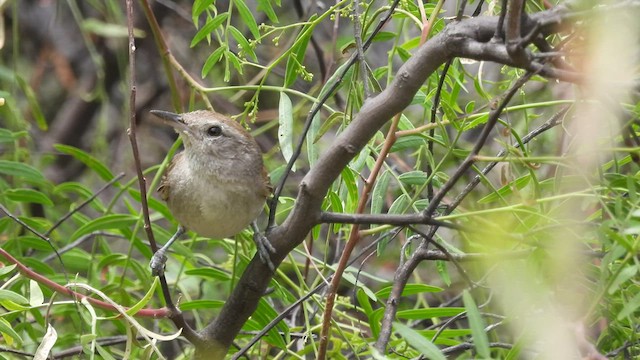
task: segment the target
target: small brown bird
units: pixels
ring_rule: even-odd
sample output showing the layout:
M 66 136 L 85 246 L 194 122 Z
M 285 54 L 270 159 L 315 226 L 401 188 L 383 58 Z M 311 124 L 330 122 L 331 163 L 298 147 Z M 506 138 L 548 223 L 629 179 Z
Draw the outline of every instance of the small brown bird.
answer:
M 266 237 L 259 232 L 255 222 L 272 190 L 264 165 L 260 149 L 252 136 L 240 125 L 231 119 L 215 112 L 203 110 L 180 114 L 156 110 L 150 112 L 172 128 L 181 136 L 185 150 L 175 155 L 163 176 L 158 191 L 179 224 L 177 231 L 164 246 L 155 253 L 150 263 L 153 275 L 158 275 L 163 272 L 166 261 L 166 250 L 188 229 L 206 237 L 215 238 L 223 238 L 235 235 L 251 224 L 254 230 L 254 239 L 261 259 L 273 272 L 274 268 L 269 255 L 275 250 Z

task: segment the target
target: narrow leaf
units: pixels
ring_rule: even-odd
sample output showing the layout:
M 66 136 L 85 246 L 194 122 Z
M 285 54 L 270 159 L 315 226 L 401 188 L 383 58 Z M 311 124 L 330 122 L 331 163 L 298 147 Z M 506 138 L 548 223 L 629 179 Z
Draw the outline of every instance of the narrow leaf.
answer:
M 217 64 L 220 60 L 225 52 L 229 48 L 227 48 L 226 44 L 223 44 L 219 47 L 208 57 L 203 66 L 202 72 L 201 74 L 202 78 L 205 78 L 211 70 L 215 64 Z
M 275 12 L 271 4 L 271 0 L 257 0 L 258 6 L 257 5 L 257 10 L 262 11 L 268 16 L 269 20 L 273 23 L 279 23 L 279 21 Z
M 393 326 L 396 331 L 413 347 L 418 351 L 425 355 L 428 359 L 437 360 L 446 360 L 446 358 L 439 348 L 435 345 L 428 339 L 416 331 L 403 324 L 399 323 L 394 323 Z
M 290 98 L 283 92 L 281 91 L 279 105 L 279 119 L 278 138 L 280 146 L 284 159 L 288 162 L 291 158 L 293 154 L 293 123 L 292 104 Z M 292 170 L 295 171 L 295 166 Z
M 229 15 L 227 12 L 225 12 L 214 17 L 208 20 L 204 26 L 199 30 L 193 38 L 190 45 L 192 48 L 197 44 L 204 39 L 209 37 L 212 32 L 217 28 L 224 22 L 225 22 Z
M 244 22 L 248 27 L 254 38 L 254 39 L 258 39 L 260 36 L 259 30 L 256 22 L 252 13 L 243 0 L 232 0 L 234 5 L 235 5 L 237 10 Z
M 100 230 L 109 230 L 127 228 L 132 226 L 137 221 L 137 217 L 125 214 L 111 214 L 96 219 L 82 226 L 70 237 L 70 241 L 75 240 L 84 235 Z
M 20 177 L 27 180 L 37 183 L 41 183 L 45 180 L 44 176 L 35 168 L 27 164 L 12 161 L 4 160 L 0 160 L 0 174 L 8 176 L 13 176 Z
M 252 60 L 257 61 L 257 57 L 252 47 L 249 42 L 239 30 L 233 26 L 229 26 L 227 29 L 232 36 L 238 43 L 240 47 L 246 55 L 252 59 Z
M 471 296 L 467 290 L 464 290 L 463 295 L 463 302 L 467 312 L 467 316 L 472 333 L 475 349 L 481 357 L 486 359 L 490 358 L 490 351 L 488 338 L 485 329 L 485 324 L 473 298 Z
M 108 168 L 97 159 L 91 155 L 84 151 L 75 147 L 67 145 L 57 144 L 53 146 L 57 150 L 61 152 L 72 156 L 80 161 L 99 175 L 103 180 L 108 181 L 112 180 L 114 176 Z
M 55 204 L 44 194 L 36 190 L 23 188 L 24 189 L 9 189 L 5 192 L 5 196 L 9 199 L 16 202 L 32 203 L 36 203 L 41 204 L 48 206 L 52 206 Z

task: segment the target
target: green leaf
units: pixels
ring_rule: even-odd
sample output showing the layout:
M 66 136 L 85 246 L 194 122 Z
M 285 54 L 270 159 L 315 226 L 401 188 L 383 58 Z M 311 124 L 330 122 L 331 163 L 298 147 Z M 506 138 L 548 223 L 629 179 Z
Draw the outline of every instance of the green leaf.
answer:
M 1 278 L 10 273 L 14 271 L 13 270 L 18 266 L 15 264 L 11 264 L 13 265 L 3 266 L 5 267 L 0 267 L 0 278 Z
M 42 291 L 39 285 L 36 281 L 32 280 L 29 280 L 29 289 L 30 287 L 29 296 L 29 305 L 33 307 L 42 305 L 44 302 L 44 296 Z
M 22 77 L 15 75 L 16 81 L 21 89 L 23 91 L 29 105 L 28 107 L 30 112 L 34 118 L 40 130 L 45 131 L 48 129 L 48 125 L 45 119 L 39 104 L 39 102 L 34 91 L 33 90 Z
M 407 284 L 403 290 L 402 296 L 408 296 L 420 293 L 427 292 L 440 292 L 444 290 L 440 287 L 423 284 Z M 390 285 L 376 292 L 376 296 L 382 298 L 387 298 L 390 294 L 394 286 Z
M 193 47 L 204 39 L 206 38 L 210 38 L 210 34 L 224 22 L 226 21 L 229 15 L 226 11 L 223 13 L 218 15 L 212 18 L 209 18 L 205 24 L 194 36 L 191 42 L 190 47 L 194 48 Z M 218 48 L 219 50 L 222 46 Z
M 323 122 L 314 139 L 314 143 L 318 141 L 325 133 L 337 124 L 344 121 L 344 113 L 340 112 L 334 112 Z
M 531 174 L 527 174 L 509 183 L 497 190 L 478 200 L 478 204 L 484 204 L 494 202 L 514 192 L 514 188 L 520 190 L 524 188 L 531 180 Z
M 279 23 L 279 21 L 275 12 L 271 4 L 271 0 L 257 0 L 257 10 L 261 11 L 260 10 L 264 12 L 272 23 Z
M 399 181 L 407 185 L 422 186 L 427 182 L 428 176 L 426 172 L 422 171 L 410 171 L 402 174 L 398 177 Z
M 75 272 L 86 272 L 93 266 L 92 257 L 89 253 L 79 248 L 74 248 L 61 255 L 64 263 L 68 271 Z
M 227 44 L 223 44 L 219 47 L 208 57 L 203 66 L 202 72 L 201 74 L 202 78 L 205 78 L 211 70 L 215 64 L 217 64 L 228 49 L 226 45 Z
M 4 160 L 0 160 L 0 173 L 7 176 L 11 176 L 20 177 L 26 180 L 36 183 L 43 183 L 45 180 L 44 176 L 35 168 L 27 164 L 12 161 Z
M 307 155 L 310 168 L 314 165 L 319 157 L 319 149 L 316 143 L 316 138 L 318 131 L 320 127 L 320 113 L 318 112 L 314 117 L 308 132 L 307 132 L 305 140 L 305 144 L 307 149 Z
M 393 202 L 389 209 L 388 213 L 391 214 L 401 214 L 405 212 L 409 205 L 410 201 L 410 197 L 406 194 L 402 194 Z
M 428 319 L 440 317 L 449 317 L 457 315 L 465 311 L 465 308 L 459 307 L 447 307 L 445 308 L 436 308 L 414 309 L 402 310 L 398 311 L 397 316 L 398 318 L 416 320 Z
M 57 144 L 53 146 L 57 150 L 61 152 L 72 156 L 84 164 L 91 169 L 103 179 L 103 180 L 108 181 L 112 180 L 114 176 L 108 168 L 97 159 L 91 155 L 82 150 L 72 146 L 60 144 Z
M 197 269 L 190 269 L 185 271 L 185 275 L 195 276 L 223 281 L 229 281 L 231 278 L 230 274 L 227 272 L 213 268 L 199 268 Z
M 353 213 L 357 208 L 358 198 L 358 189 L 356 179 L 353 170 L 349 167 L 345 167 L 341 173 L 341 177 L 346 188 L 348 197 L 346 198 L 345 205 L 345 211 L 349 213 Z
M 482 358 L 489 359 L 490 357 L 490 351 L 488 338 L 485 329 L 485 323 L 474 300 L 466 289 L 463 292 L 463 302 L 467 312 L 467 316 L 472 333 L 475 349 Z
M 215 300 L 191 300 L 193 301 L 180 302 L 180 310 L 185 311 L 201 309 L 213 309 L 220 308 L 224 305 L 225 301 Z
M 7 129 L 0 128 L 0 143 L 11 143 L 18 139 L 25 137 L 28 135 L 28 131 L 23 131 L 13 132 Z
M 391 179 L 391 173 L 389 170 L 385 170 L 379 177 L 375 184 L 372 192 L 371 201 L 371 214 L 380 214 L 384 205 L 388 187 Z
M 11 200 L 16 202 L 35 203 L 42 204 L 48 206 L 52 206 L 55 204 L 44 194 L 36 190 L 24 188 L 19 189 L 8 189 L 4 194 L 7 198 Z
M 409 135 L 407 136 L 403 136 L 398 139 L 391 147 L 390 152 L 395 152 L 407 149 L 416 149 L 421 147 L 426 146 L 426 141 L 424 137 L 420 135 Z
M 192 7 L 192 19 L 193 23 L 197 26 L 198 22 L 198 17 L 211 5 L 216 1 L 214 0 L 195 0 Z
M 282 154 L 287 163 L 293 155 L 293 122 L 292 103 L 289 97 L 283 92 L 280 93 L 279 110 L 279 119 L 278 138 Z M 295 167 L 291 170 L 295 171 Z
M 636 295 L 627 302 L 626 303 L 620 312 L 618 313 L 617 318 L 618 321 L 621 321 L 628 316 L 634 313 L 635 313 L 636 310 L 640 308 L 640 293 L 639 291 Z
M 0 333 L 2 334 L 3 340 L 7 345 L 12 345 L 15 339 L 18 343 L 22 343 L 23 341 L 19 334 L 15 331 L 10 323 L 4 318 L 0 318 Z
M 142 298 L 136 304 L 129 308 L 126 312 L 128 315 L 133 316 L 140 310 L 146 306 L 148 302 L 152 300 L 156 289 L 159 283 L 159 278 L 154 276 L 154 280 L 148 290 Z
M 89 33 L 92 33 L 101 37 L 110 38 L 128 38 L 128 29 L 126 25 L 111 23 L 104 22 L 94 18 L 90 18 L 81 22 L 81 28 Z M 135 38 L 142 38 L 146 36 L 146 34 L 143 30 L 134 28 L 133 32 Z
M 82 226 L 70 237 L 70 241 L 75 240 L 84 235 L 100 230 L 110 230 L 128 228 L 133 226 L 137 220 L 136 216 L 124 214 L 111 214 L 96 219 L 87 223 Z
M 416 331 L 401 323 L 394 322 L 393 326 L 396 331 L 406 340 L 408 344 L 415 348 L 418 352 L 422 353 L 427 359 L 438 360 L 446 360 L 446 357 L 442 353 L 439 348 L 435 345 L 428 339 Z
M 227 29 L 232 36 L 238 43 L 241 49 L 242 49 L 246 56 L 250 57 L 252 60 L 257 61 L 257 57 L 250 43 L 238 29 L 231 25 Z
M 290 87 L 294 83 L 298 76 L 298 73 L 301 69 L 308 47 L 309 41 L 313 32 L 307 30 L 314 25 L 307 24 L 302 30 L 299 37 L 296 41 L 292 48 L 287 61 L 285 72 L 285 76 L 284 87 Z
M 373 313 L 373 309 L 370 302 L 369 297 L 364 290 L 360 289 L 358 289 L 356 293 L 356 296 L 358 300 L 358 303 L 367 317 L 368 317 Z
M 7 300 L 18 304 L 22 304 L 24 305 L 29 304 L 29 301 L 23 296 L 10 290 L 0 289 L 0 302 L 5 301 Z
M 233 3 L 238 11 L 243 21 L 248 27 L 254 38 L 255 39 L 259 39 L 260 35 L 258 27 L 252 13 L 243 0 L 232 0 Z

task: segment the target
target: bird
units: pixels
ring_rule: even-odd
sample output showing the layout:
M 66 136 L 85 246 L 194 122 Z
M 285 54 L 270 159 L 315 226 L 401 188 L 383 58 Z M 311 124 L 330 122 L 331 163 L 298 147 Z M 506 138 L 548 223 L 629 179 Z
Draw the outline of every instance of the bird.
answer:
M 199 110 L 180 114 L 158 110 L 149 111 L 163 123 L 172 127 L 183 140 L 184 150 L 174 156 L 163 174 L 157 191 L 179 224 L 177 230 L 164 246 L 153 255 L 150 264 L 152 274 L 156 276 L 163 274 L 167 258 L 166 253 L 168 248 L 188 230 L 208 238 L 225 238 L 233 236 L 250 225 L 254 231 L 254 239 L 260 258 L 273 272 L 275 268 L 270 256 L 276 250 L 266 237 L 259 231 L 255 221 L 263 210 L 265 202 L 272 192 L 268 175 L 265 169 L 260 148 L 250 133 L 242 126 L 228 117 L 210 110 Z

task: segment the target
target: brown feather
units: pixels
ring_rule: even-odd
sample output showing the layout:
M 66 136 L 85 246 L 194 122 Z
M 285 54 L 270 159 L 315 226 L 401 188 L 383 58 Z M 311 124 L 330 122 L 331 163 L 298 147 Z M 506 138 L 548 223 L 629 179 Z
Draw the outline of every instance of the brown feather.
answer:
M 170 194 L 170 186 L 169 181 L 167 176 L 170 172 L 179 158 L 183 156 L 182 152 L 173 157 L 169 164 L 165 170 L 161 178 L 159 188 L 158 186 L 157 191 L 163 201 L 168 201 Z

